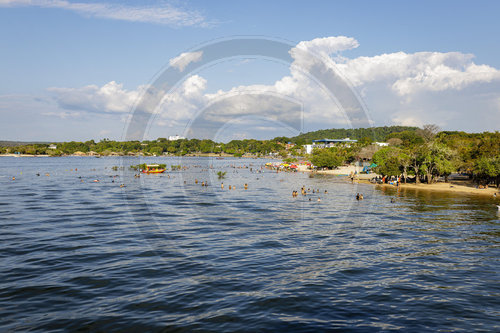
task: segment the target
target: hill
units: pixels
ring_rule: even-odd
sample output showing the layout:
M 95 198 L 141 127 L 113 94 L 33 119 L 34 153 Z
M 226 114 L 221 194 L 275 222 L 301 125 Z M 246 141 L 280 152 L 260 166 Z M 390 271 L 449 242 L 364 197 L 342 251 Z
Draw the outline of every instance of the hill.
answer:
M 38 144 L 48 144 L 53 142 L 33 142 L 15 141 L 4 141 L 0 140 L 0 147 L 12 147 L 29 145 Z
M 374 141 L 384 141 L 389 134 L 405 131 L 416 131 L 419 127 L 397 126 L 386 126 L 382 127 L 365 128 L 347 129 L 328 129 L 309 132 L 301 134 L 295 137 L 290 138 L 290 142 L 299 143 L 304 142 L 309 143 L 313 140 L 328 138 L 329 139 L 338 139 L 347 138 L 359 140 L 367 137 Z

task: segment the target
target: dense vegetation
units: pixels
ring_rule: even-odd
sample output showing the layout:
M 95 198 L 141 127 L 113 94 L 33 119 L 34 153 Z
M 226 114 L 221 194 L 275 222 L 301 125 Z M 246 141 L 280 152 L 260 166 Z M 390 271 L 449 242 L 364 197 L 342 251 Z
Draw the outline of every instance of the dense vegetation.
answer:
M 419 129 L 417 127 L 395 126 L 386 126 L 382 127 L 365 128 L 347 129 L 331 129 L 321 130 L 305 133 L 289 139 L 287 141 L 299 144 L 307 144 L 312 142 L 312 140 L 328 138 L 329 139 L 338 139 L 347 138 L 358 140 L 366 140 L 382 142 L 391 134 L 405 131 L 410 132 L 415 132 Z
M 160 138 L 152 141 L 130 141 L 124 142 L 108 140 L 106 139 L 99 142 L 92 140 L 84 142 L 77 142 L 73 141 L 69 142 L 57 143 L 57 149 L 50 149 L 48 144 L 36 144 L 22 145 L 14 147 L 0 147 L 0 153 L 4 153 L 8 152 L 13 153 L 17 152 L 21 154 L 44 154 L 57 156 L 67 154 L 84 153 L 86 154 L 91 152 L 102 155 L 107 155 L 116 154 L 123 155 L 130 154 L 161 155 L 165 153 L 179 155 L 183 155 L 191 153 L 222 153 L 233 154 L 236 156 L 241 156 L 246 153 L 261 155 L 272 153 L 278 153 L 286 148 L 276 140 L 234 140 L 228 143 L 217 143 L 211 140 L 186 139 L 173 141 L 170 141 L 164 138 Z
M 493 183 L 500 186 L 500 132 L 473 133 L 440 131 L 436 125 L 426 125 L 423 129 L 411 130 L 390 133 L 385 139 L 390 145 L 386 147 L 376 147 L 368 159 L 373 161 L 377 166 L 374 171 L 386 177 L 400 177 L 404 183 L 410 180 L 417 183 L 424 182 L 431 183 L 443 178 L 446 182 L 451 173 L 458 172 L 468 176 L 481 186 Z M 359 142 L 348 147 L 344 146 L 314 150 L 311 157 L 311 162 L 318 167 L 334 168 L 346 163 L 366 158 L 362 152 L 373 146 L 366 142 Z
M 301 145 L 309 142 L 313 139 L 350 137 L 359 141 L 355 144 L 325 149 L 316 149 L 310 157 L 312 163 L 319 167 L 334 168 L 340 165 L 362 159 L 371 160 L 378 165 L 375 172 L 387 176 L 402 176 L 403 181 L 427 182 L 432 183 L 442 176 L 446 179 L 452 172 L 459 172 L 467 175 L 478 183 L 484 185 L 493 182 L 500 184 L 500 132 L 470 133 L 451 131 L 440 131 L 435 125 L 427 125 L 422 128 L 395 126 L 364 129 L 335 129 L 318 131 L 302 134 L 294 138 L 278 137 L 271 140 L 234 140 L 227 143 L 218 143 L 211 140 L 187 139 L 172 141 L 162 138 L 151 141 L 132 141 L 124 142 L 107 140 L 95 141 L 57 143 L 57 149 L 50 149 L 48 143 L 38 143 L 19 145 L 12 148 L 12 144 L 0 147 L 0 153 L 45 154 L 57 156 L 77 153 L 87 154 L 92 152 L 102 155 L 118 154 L 123 155 L 131 154 L 156 155 L 169 154 L 182 155 L 194 153 L 224 153 L 239 156 L 246 154 L 262 156 L 272 153 L 284 158 L 291 157 L 304 156 Z M 385 141 L 389 143 L 388 147 L 380 148 L 371 144 L 372 141 Z M 286 147 L 287 142 L 297 143 L 294 147 Z
M 442 177 L 446 179 L 452 172 L 459 172 L 467 175 L 478 183 L 484 185 L 494 182 L 498 186 L 500 182 L 500 132 L 473 134 L 462 132 L 438 132 L 436 126 L 424 126 L 424 129 L 417 131 L 415 136 L 406 136 L 398 134 L 392 135 L 394 138 L 387 140 L 393 144 L 374 153 L 373 160 L 378 166 L 375 170 L 381 174 L 389 176 L 403 176 L 403 181 L 410 177 L 418 183 L 422 181 L 431 183 Z

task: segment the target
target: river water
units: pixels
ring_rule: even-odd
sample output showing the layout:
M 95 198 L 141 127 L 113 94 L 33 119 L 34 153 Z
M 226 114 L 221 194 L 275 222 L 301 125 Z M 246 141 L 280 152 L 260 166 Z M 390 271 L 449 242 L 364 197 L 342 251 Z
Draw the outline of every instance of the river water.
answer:
M 500 307 L 499 262 L 500 221 L 494 199 L 454 194 L 394 190 L 347 183 L 339 177 L 277 172 L 260 168 L 266 160 L 193 158 L 101 158 L 79 157 L 45 158 L 17 158 L 1 157 L 0 166 L 0 331 L 116 331 L 315 331 L 369 332 L 399 330 L 410 332 L 435 331 L 500 331 L 499 316 Z M 155 162 L 185 166 L 184 170 L 136 178 L 129 166 L 141 162 Z M 303 186 L 311 190 L 307 196 L 292 197 L 291 192 Z M 365 194 L 363 202 L 354 199 L 357 192 Z M 225 179 L 218 180 L 217 171 L 226 171 Z

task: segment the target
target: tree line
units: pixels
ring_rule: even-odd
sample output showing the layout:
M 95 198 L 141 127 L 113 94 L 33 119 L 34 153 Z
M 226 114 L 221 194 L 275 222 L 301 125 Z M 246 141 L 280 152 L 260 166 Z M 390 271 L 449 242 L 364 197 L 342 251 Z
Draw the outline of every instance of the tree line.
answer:
M 116 141 L 105 139 L 98 142 L 91 140 L 83 142 L 74 141 L 57 143 L 57 149 L 50 149 L 48 143 L 42 143 L 13 146 L 0 146 L 0 153 L 44 154 L 57 156 L 92 152 L 103 155 L 115 153 L 122 155 L 133 154 L 156 155 L 170 154 L 180 156 L 193 153 L 222 153 L 240 156 L 249 153 L 257 156 L 278 155 L 284 158 L 304 156 L 310 159 L 313 164 L 319 167 L 335 168 L 343 164 L 361 160 L 372 161 L 378 166 L 373 170 L 384 176 L 401 177 L 404 182 L 409 181 L 431 183 L 442 177 L 446 180 L 451 173 L 458 172 L 465 174 L 478 183 L 484 185 L 494 181 L 498 186 L 500 179 L 500 132 L 469 133 L 456 131 L 440 131 L 436 125 L 427 125 L 422 128 L 396 126 L 349 130 L 336 129 L 306 133 L 295 137 L 279 137 L 269 140 L 257 140 L 253 139 L 233 140 L 227 143 L 219 143 L 212 140 L 186 139 L 170 141 L 165 138 L 148 141 Z M 305 155 L 301 145 L 322 137 L 333 138 L 340 138 L 346 136 L 359 139 L 357 143 L 324 149 L 315 149 L 310 157 Z M 372 144 L 372 141 L 386 141 L 390 145 L 382 148 Z M 286 146 L 288 142 L 296 143 L 294 147 Z
M 57 156 L 74 154 L 80 152 L 86 154 L 92 152 L 102 155 L 118 154 L 123 155 L 132 154 L 157 155 L 170 154 L 180 156 L 193 153 L 219 153 L 232 154 L 236 156 L 241 156 L 246 153 L 257 155 L 266 155 L 270 153 L 274 153 L 284 155 L 289 155 L 285 150 L 285 144 L 278 139 L 268 140 L 256 140 L 252 139 L 244 140 L 234 140 L 227 143 L 217 143 L 212 140 L 184 139 L 170 141 L 165 138 L 160 138 L 156 140 L 136 141 L 115 141 L 107 139 L 96 142 L 93 140 L 82 142 L 75 141 L 55 143 L 56 149 L 51 149 L 49 143 L 39 144 L 18 145 L 14 147 L 8 146 L 0 147 L 0 153 L 14 153 L 38 155 L 50 155 Z
M 402 182 L 432 183 L 442 178 L 447 182 L 450 174 L 458 172 L 468 177 L 480 185 L 486 185 L 492 183 L 500 185 L 500 132 L 469 133 L 454 131 L 440 131 L 436 125 L 426 125 L 421 129 L 413 130 L 413 129 L 391 133 L 384 139 L 390 145 L 386 147 L 369 146 L 368 142 L 353 144 L 348 147 L 344 146 L 314 150 L 311 157 L 311 162 L 318 167 L 334 168 L 358 160 L 369 160 L 377 165 L 374 169 L 375 172 L 387 178 L 392 177 L 400 177 Z M 373 149 L 371 156 L 363 156 L 363 152 L 369 148 Z

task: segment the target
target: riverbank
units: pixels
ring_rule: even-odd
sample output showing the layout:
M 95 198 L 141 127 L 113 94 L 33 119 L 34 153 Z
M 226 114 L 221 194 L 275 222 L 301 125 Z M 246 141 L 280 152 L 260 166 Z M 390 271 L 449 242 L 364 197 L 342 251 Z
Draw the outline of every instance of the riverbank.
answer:
M 496 192 L 500 201 L 500 190 L 495 187 L 492 187 L 480 189 L 471 181 L 467 179 L 451 179 L 448 183 L 440 182 L 430 184 L 422 183 L 418 184 L 412 183 L 403 184 L 402 182 L 399 186 L 400 189 L 407 189 L 415 191 L 429 191 L 444 192 L 462 194 L 469 194 L 487 196 L 493 196 Z M 380 187 L 392 188 L 396 188 L 396 185 L 386 184 L 376 184 L 369 181 L 378 175 L 374 173 L 368 174 L 360 174 L 360 167 L 352 166 L 343 166 L 333 170 L 320 170 L 315 172 L 318 174 L 322 174 L 338 176 L 345 176 L 345 180 L 350 182 L 349 174 L 357 172 L 354 182 L 369 184 Z M 305 168 L 299 168 L 299 171 L 310 172 L 314 172 Z
M 500 190 L 494 187 L 492 187 L 481 189 L 477 188 L 471 181 L 467 180 L 453 180 L 448 183 L 440 182 L 429 184 L 422 183 L 420 184 L 416 184 L 412 183 L 408 184 L 401 183 L 399 186 L 400 190 L 404 190 L 408 189 L 414 191 L 427 191 L 444 192 L 462 194 L 467 194 L 487 196 L 493 197 L 496 192 L 500 200 Z M 397 186 L 389 184 L 374 184 L 367 180 L 359 180 L 359 183 L 370 184 L 375 186 L 388 188 L 392 188 L 396 189 Z
M 23 154 L 0 154 L 0 157 L 50 157 L 50 155 L 45 155 L 47 154 L 41 155 Z
M 298 171 L 310 172 L 314 172 L 318 174 L 332 175 L 339 176 L 343 176 L 348 177 L 351 173 L 356 174 L 356 179 L 359 180 L 368 180 L 368 181 L 374 177 L 378 176 L 377 174 L 373 173 L 368 174 L 364 174 L 360 173 L 363 167 L 349 165 L 347 166 L 342 166 L 332 170 L 316 170 L 316 171 L 309 169 L 304 165 L 299 165 Z

